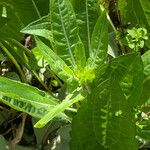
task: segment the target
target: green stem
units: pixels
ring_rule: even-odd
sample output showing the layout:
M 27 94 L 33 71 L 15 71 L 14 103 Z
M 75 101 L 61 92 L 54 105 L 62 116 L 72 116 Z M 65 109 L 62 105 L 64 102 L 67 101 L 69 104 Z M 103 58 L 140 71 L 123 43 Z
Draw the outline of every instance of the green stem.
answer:
M 25 47 L 20 43 L 16 40 L 14 39 L 8 39 L 11 41 L 16 44 L 21 48 L 24 49 L 25 53 L 26 51 L 29 56 L 31 52 L 28 48 Z
M 20 66 L 12 55 L 2 43 L 0 43 L 0 46 L 2 49 L 4 51 L 14 64 L 19 72 L 22 80 L 24 83 L 28 83 L 24 74 Z

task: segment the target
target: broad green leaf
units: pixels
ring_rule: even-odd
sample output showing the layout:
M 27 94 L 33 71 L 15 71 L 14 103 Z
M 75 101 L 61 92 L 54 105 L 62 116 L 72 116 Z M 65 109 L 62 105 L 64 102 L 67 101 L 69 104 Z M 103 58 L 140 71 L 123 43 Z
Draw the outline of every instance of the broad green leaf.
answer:
M 20 31 L 23 33 L 35 35 L 41 36 L 51 41 L 53 41 L 52 38 L 53 40 L 52 36 L 52 32 L 50 31 L 51 29 L 50 16 L 49 15 L 45 16 L 41 18 L 40 19 L 35 21 L 31 23 Z
M 34 117 L 38 118 L 42 118 L 47 112 L 59 103 L 58 99 L 55 98 L 49 95 L 45 92 L 38 89 L 34 87 L 12 80 L 2 77 L 0 77 L 0 101 L 19 111 L 22 111 L 27 113 Z M 65 118 L 68 119 L 65 114 L 60 114 L 60 116 Z
M 144 54 L 142 55 L 142 59 L 144 67 L 144 75 L 147 76 L 145 77 L 150 76 L 150 50 L 148 51 Z
M 86 52 L 86 56 L 88 57 L 90 52 L 92 51 L 91 46 L 91 38 L 92 32 L 99 16 L 99 0 L 82 0 L 82 3 L 81 0 L 72 0 L 72 4 L 74 8 L 76 14 L 78 26 L 79 26 L 79 34 L 84 44 Z
M 131 54 L 124 55 L 117 58 L 111 60 L 106 70 L 106 71 L 99 80 L 102 82 L 102 81 L 107 78 L 109 79 L 111 75 L 112 76 L 118 80 L 124 93 L 124 94 L 130 105 L 131 106 L 136 105 L 140 99 L 141 91 L 142 93 L 143 75 L 143 65 L 140 57 L 139 54 L 135 53 L 131 53 Z M 100 74 L 99 72 L 98 74 Z
M 91 94 L 87 97 L 87 101 L 84 102 L 73 120 L 72 125 L 71 138 L 72 136 L 71 145 L 71 149 L 74 150 L 92 150 L 96 149 L 109 150 L 137 150 L 137 145 L 135 137 L 136 133 L 135 132 L 135 127 L 134 118 L 122 92 L 121 88 L 118 83 L 118 82 L 114 80 L 112 75 L 112 79 L 106 80 L 102 83 L 97 80 L 93 83 L 92 88 Z
M 140 0 L 141 5 L 147 20 L 147 21 L 150 26 L 150 1 L 148 0 Z
M 144 7 L 141 6 L 142 3 L 143 5 L 144 6 L 144 5 L 146 1 L 144 0 L 144 3 L 143 0 L 119 0 L 118 3 L 118 8 L 120 12 L 121 18 L 123 24 L 128 24 L 128 22 L 130 22 L 132 27 L 133 27 L 137 25 L 141 27 L 147 27 L 147 29 L 149 29 L 148 25 L 148 21 L 145 15 L 145 11 L 144 13 L 143 9 L 148 10 Z M 148 3 L 148 0 L 147 1 Z
M 106 14 L 106 12 L 104 11 L 99 18 L 94 28 L 94 30 L 92 34 L 91 43 L 92 50 L 90 54 L 91 63 L 94 65 L 98 66 L 105 61 L 108 47 L 108 24 Z
M 50 48 L 37 38 L 36 37 L 37 45 L 37 46 L 40 50 L 45 59 L 50 66 L 53 72 L 61 79 L 67 83 L 67 84 L 70 88 L 70 90 L 74 90 L 78 85 L 78 83 L 77 79 L 74 74 L 74 73 L 66 64 L 57 54 L 53 52 Z
M 35 125 L 36 128 L 40 128 L 44 126 L 55 117 L 65 110 L 66 109 L 75 103 L 79 101 L 81 101 L 85 98 L 84 97 L 81 93 L 81 89 L 77 89 L 73 94 L 69 94 L 61 104 L 57 105 L 46 114 L 42 119 L 38 121 Z
M 148 102 L 148 100 L 150 97 L 149 86 L 150 88 L 150 51 L 147 51 L 146 53 L 142 55 L 142 59 L 144 67 L 144 76 L 143 87 L 141 97 L 141 101 L 140 99 L 139 104 L 144 104 L 147 100 Z
M 76 19 L 75 14 L 73 10 L 72 6 L 69 0 L 51 0 L 50 3 L 50 14 L 51 26 L 51 30 L 53 34 L 54 41 L 53 46 L 54 50 L 68 65 L 73 67 L 75 65 L 74 50 L 75 44 L 79 42 L 78 31 L 78 29 L 76 23 Z

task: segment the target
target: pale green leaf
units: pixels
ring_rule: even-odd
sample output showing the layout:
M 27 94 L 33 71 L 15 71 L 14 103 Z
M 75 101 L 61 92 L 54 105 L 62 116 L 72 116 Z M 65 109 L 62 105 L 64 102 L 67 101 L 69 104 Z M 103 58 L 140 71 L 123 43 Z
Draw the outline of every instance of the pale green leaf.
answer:
M 50 31 L 51 29 L 50 16 L 49 15 L 45 16 L 41 18 L 40 19 L 35 21 L 31 23 L 20 31 L 23 33 L 35 35 L 41 36 L 51 41 L 52 41 L 53 37 L 52 39 L 52 32 Z
M 79 101 L 82 101 L 84 99 L 84 95 L 83 97 L 80 90 L 82 89 L 77 89 L 73 94 L 69 94 L 61 104 L 57 105 L 46 114 L 42 119 L 38 121 L 35 125 L 36 128 L 40 128 L 44 126 L 55 117 L 58 115 L 73 104 Z
M 86 65 L 86 59 L 84 46 L 82 42 L 80 42 L 76 44 L 74 52 L 75 53 L 76 63 L 78 69 L 83 69 Z
M 78 26 L 79 26 L 79 34 L 84 44 L 86 52 L 86 56 L 88 57 L 90 52 L 92 51 L 91 46 L 91 38 L 92 32 L 99 16 L 99 0 L 82 0 L 82 3 L 81 0 L 72 0 L 72 4 L 74 8 L 76 14 Z
M 66 64 L 59 56 L 55 53 L 46 45 L 40 40 L 37 38 L 36 37 L 37 45 L 37 46 L 40 50 L 45 59 L 50 66 L 53 72 L 61 79 L 67 83 L 67 84 L 70 88 L 70 90 L 74 89 L 78 86 L 78 82 L 76 77 L 75 77 L 74 73 Z
M 75 65 L 74 50 L 75 44 L 78 43 L 79 39 L 78 34 L 78 29 L 77 27 L 75 14 L 73 10 L 72 6 L 69 0 L 51 0 L 50 3 L 50 12 L 51 26 L 51 30 L 53 34 L 54 41 L 53 46 L 55 52 L 68 64 L 73 67 Z
M 95 26 L 92 34 L 91 43 L 92 50 L 90 54 L 91 64 L 94 65 L 98 66 L 105 61 L 108 47 L 108 24 L 106 14 L 106 12 L 104 11 L 99 18 Z
M 38 118 L 42 118 L 47 112 L 59 103 L 58 99 L 55 98 L 49 95 L 45 92 L 38 89 L 34 87 L 29 86 L 29 85 L 12 80 L 2 77 L 0 77 L 0 101 L 13 108 L 19 111 L 22 111 L 27 113 L 34 117 Z M 66 120 L 67 118 L 65 114 L 64 114 L 60 114 L 61 118 L 63 116 Z

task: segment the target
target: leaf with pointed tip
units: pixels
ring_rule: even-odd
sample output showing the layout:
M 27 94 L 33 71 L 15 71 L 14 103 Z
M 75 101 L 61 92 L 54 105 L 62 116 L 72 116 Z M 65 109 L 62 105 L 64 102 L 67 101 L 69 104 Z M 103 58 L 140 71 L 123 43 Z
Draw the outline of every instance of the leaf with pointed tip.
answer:
M 4 77 L 0 77 L 0 101 L 13 108 L 19 111 L 22 111 L 27 113 L 34 117 L 38 118 L 42 118 L 48 111 L 58 104 L 59 104 L 59 100 L 47 94 L 47 93 L 36 88 L 20 82 L 8 79 Z M 69 119 L 66 115 L 62 113 L 59 117 L 69 120 Z
M 40 19 L 35 21 L 31 23 L 20 31 L 23 33 L 30 34 L 34 35 L 41 36 L 51 41 L 53 41 L 52 38 L 53 40 L 51 29 L 50 16 L 48 15 L 46 16 L 45 16 L 41 18 Z
M 58 55 L 51 50 L 48 46 L 43 43 L 40 39 L 36 38 L 37 46 L 43 55 L 45 59 L 50 66 L 52 70 L 58 77 L 64 81 L 65 81 L 68 86 L 68 90 L 70 86 L 70 91 L 74 90 L 77 86 L 78 88 L 78 81 L 74 74 L 74 73 L 66 64 Z

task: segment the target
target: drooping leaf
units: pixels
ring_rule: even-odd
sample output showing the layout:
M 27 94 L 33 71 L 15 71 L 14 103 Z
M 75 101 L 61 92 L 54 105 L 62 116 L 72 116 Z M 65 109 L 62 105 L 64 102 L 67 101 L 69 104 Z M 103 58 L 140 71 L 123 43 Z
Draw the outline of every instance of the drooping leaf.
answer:
M 2 77 L 0 77 L 0 101 L 13 108 L 19 111 L 22 111 L 27 113 L 34 117 L 38 118 L 42 118 L 48 111 L 59 103 L 58 99 L 55 98 L 51 96 L 45 92 L 38 89 L 34 87 L 29 86 L 29 85 L 12 80 Z M 64 114 L 60 114 L 61 118 L 62 116 L 67 119 L 66 115 Z
M 55 52 L 69 65 L 73 67 L 75 65 L 74 50 L 75 44 L 79 42 L 78 31 L 75 14 L 73 10 L 73 8 L 69 0 L 51 0 L 50 3 L 50 14 L 51 26 L 51 30 L 53 34 L 54 41 L 53 46 Z
M 90 54 L 91 63 L 94 65 L 99 66 L 100 66 L 101 63 L 105 63 L 103 62 L 105 61 L 108 47 L 108 24 L 106 14 L 106 12 L 104 11 L 99 18 L 94 28 L 94 30 L 92 34 L 91 42 L 91 46 L 92 50 Z
M 67 84 L 70 88 L 70 90 L 74 90 L 78 85 L 78 82 L 73 72 L 60 57 L 50 49 L 50 48 L 37 38 L 36 39 L 37 43 L 37 47 L 39 48 L 45 59 L 47 61 L 51 68 L 54 73 L 61 79 L 67 83 Z
M 77 149 L 84 150 L 86 149 L 91 150 L 95 149 L 112 150 L 137 150 L 137 145 L 135 137 L 136 133 L 135 132 L 134 118 L 131 113 L 127 103 L 119 85 L 117 81 L 114 81 L 117 79 L 113 79 L 111 80 L 106 80 L 102 83 L 97 80 L 93 83 L 91 94 L 88 96 L 87 101 L 84 102 L 78 112 L 78 113 L 73 120 L 72 127 L 71 138 L 72 136 L 71 145 L 71 149 L 74 150 L 79 150 Z
M 79 34 L 84 44 L 86 52 L 86 56 L 88 57 L 90 52 L 92 51 L 91 48 L 91 38 L 92 32 L 96 23 L 97 20 L 99 16 L 99 0 L 82 0 L 82 2 L 79 0 L 72 0 L 72 4 L 74 8 L 76 14 L 78 26 L 79 26 Z
M 52 36 L 52 32 L 50 31 L 51 29 L 50 16 L 49 15 L 45 16 L 41 18 L 40 19 L 35 21 L 31 23 L 20 31 L 23 33 L 30 34 L 34 35 L 41 36 L 51 41 L 53 41 L 52 38 L 53 40 Z
M 44 126 L 55 117 L 69 107 L 75 103 L 79 101 L 81 101 L 85 98 L 84 97 L 81 92 L 80 90 L 82 89 L 77 89 L 73 94 L 69 94 L 61 104 L 57 105 L 46 114 L 42 119 L 38 121 L 35 125 L 36 128 L 40 128 Z

